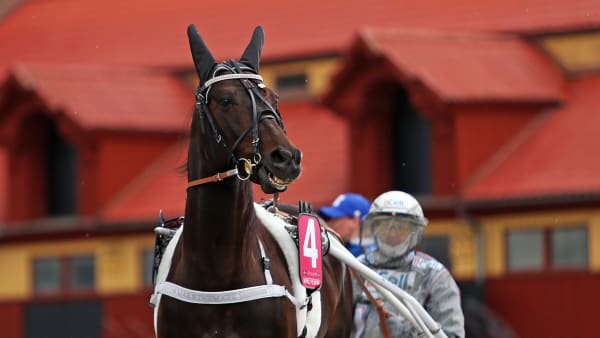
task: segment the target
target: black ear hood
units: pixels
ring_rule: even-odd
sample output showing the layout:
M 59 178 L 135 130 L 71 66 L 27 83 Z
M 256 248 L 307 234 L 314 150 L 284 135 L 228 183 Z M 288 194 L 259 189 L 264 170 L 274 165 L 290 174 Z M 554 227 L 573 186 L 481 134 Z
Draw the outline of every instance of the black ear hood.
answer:
M 216 63 L 214 58 L 200 35 L 199 35 L 195 25 L 194 24 L 190 24 L 187 31 L 191 52 L 197 73 L 199 77 L 200 81 L 200 87 L 206 81 L 210 78 L 212 70 Z
M 242 55 L 239 61 L 251 67 L 258 73 L 259 71 L 259 67 L 261 52 L 263 47 L 264 41 L 264 34 L 262 26 L 257 26 L 254 30 L 250 41 L 248 45 Z

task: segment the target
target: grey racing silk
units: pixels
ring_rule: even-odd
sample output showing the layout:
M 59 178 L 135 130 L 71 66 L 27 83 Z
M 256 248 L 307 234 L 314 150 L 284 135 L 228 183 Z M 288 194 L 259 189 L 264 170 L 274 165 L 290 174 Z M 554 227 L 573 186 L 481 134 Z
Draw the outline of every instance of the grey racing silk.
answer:
M 419 301 L 434 320 L 441 324 L 443 330 L 449 338 L 456 337 L 465 338 L 464 321 L 460 300 L 460 292 L 456 283 L 446 268 L 432 257 L 422 252 L 415 251 L 408 254 L 402 262 L 397 262 L 395 267 L 383 268 L 374 267 L 368 264 L 363 256 L 359 257 L 361 261 L 392 283 L 406 291 L 418 301 Z M 355 306 L 352 338 L 376 338 L 383 337 L 377 310 L 370 302 L 356 281 L 354 279 L 354 302 Z M 421 332 L 401 315 L 397 313 L 391 305 L 384 302 L 384 308 L 390 315 L 387 321 L 391 337 L 420 337 Z M 368 289 L 375 299 L 381 299 L 374 287 L 366 282 Z

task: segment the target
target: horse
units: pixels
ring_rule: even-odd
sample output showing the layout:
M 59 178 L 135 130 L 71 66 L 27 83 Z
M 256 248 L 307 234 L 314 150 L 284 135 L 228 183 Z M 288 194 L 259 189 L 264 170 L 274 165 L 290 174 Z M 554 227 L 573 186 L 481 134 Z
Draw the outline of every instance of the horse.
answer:
M 297 312 L 299 308 L 310 309 L 312 304 L 294 302 L 288 291 L 282 295 L 236 302 L 217 303 L 199 302 L 178 299 L 177 293 L 201 294 L 200 298 L 212 300 L 237 297 L 243 292 L 235 290 L 252 290 L 263 287 L 268 279 L 290 291 L 293 287 L 284 252 L 257 215 L 253 199 L 252 184 L 258 184 L 266 194 L 277 194 L 282 192 L 300 176 L 302 152 L 288 139 L 278 106 L 278 94 L 263 83 L 258 71 L 264 36 L 262 27 L 256 27 L 249 42 L 240 59 L 217 63 L 194 25 L 190 24 L 187 31 L 192 56 L 199 81 L 190 129 L 187 165 L 188 184 L 185 211 L 185 223 L 173 251 L 171 265 L 165 280 L 180 288 L 169 297 L 162 295 L 155 319 L 156 332 L 158 338 L 195 337 L 306 337 L 306 328 L 302 331 L 298 328 Z M 321 317 L 316 337 L 349 337 L 352 318 L 352 283 L 346 266 L 328 254 L 323 259 L 323 281 L 320 288 Z

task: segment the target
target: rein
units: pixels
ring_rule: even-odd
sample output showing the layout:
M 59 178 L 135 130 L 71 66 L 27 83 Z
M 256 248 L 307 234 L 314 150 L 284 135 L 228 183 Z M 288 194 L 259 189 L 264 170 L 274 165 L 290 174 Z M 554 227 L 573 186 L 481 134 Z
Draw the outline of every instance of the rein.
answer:
M 350 270 L 352 275 L 356 280 L 358 284 L 362 290 L 367 296 L 372 305 L 376 308 L 379 318 L 379 322 L 384 338 L 391 338 L 389 328 L 387 324 L 387 319 L 390 315 L 383 307 L 383 302 L 374 298 L 374 297 L 368 289 L 364 280 L 359 273 L 354 272 L 354 270 Z
M 207 183 L 218 182 L 233 176 L 237 176 L 240 180 L 244 181 L 249 179 L 252 169 L 256 164 L 252 164 L 250 160 L 243 158 L 238 160 L 236 168 L 231 169 L 223 172 L 218 173 L 214 175 L 194 180 L 188 182 L 187 189 L 200 185 Z M 243 169 L 246 174 L 245 176 L 241 176 L 238 168 L 239 164 L 243 166 Z
M 199 179 L 193 180 L 188 182 L 187 187 L 188 189 L 195 186 L 201 185 L 207 183 L 217 182 L 235 175 L 238 175 L 238 170 L 239 169 L 235 168 L 214 175 Z

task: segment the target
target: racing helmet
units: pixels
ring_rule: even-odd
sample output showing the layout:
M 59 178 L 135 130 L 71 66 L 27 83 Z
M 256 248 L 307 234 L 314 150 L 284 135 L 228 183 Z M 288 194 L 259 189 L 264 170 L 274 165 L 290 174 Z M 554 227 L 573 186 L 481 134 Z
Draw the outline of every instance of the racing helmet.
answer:
M 416 247 L 420 241 L 428 221 L 424 216 L 421 206 L 416 199 L 409 194 L 401 191 L 389 191 L 378 196 L 372 203 L 368 213 L 363 220 L 361 226 L 361 242 L 366 243 L 374 242 L 374 249 L 367 253 L 367 258 L 372 265 L 381 265 L 402 258 Z

